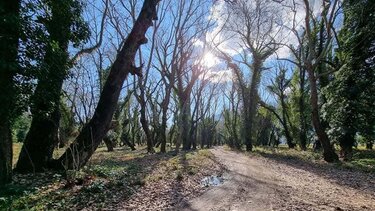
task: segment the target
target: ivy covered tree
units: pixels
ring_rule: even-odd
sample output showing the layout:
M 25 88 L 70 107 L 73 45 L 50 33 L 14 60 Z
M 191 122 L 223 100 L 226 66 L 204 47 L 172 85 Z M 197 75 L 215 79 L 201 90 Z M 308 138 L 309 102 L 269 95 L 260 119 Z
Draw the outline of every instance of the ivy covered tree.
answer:
M 19 22 L 20 0 L 15 0 L 13 1 L 1 1 L 0 4 L 0 100 L 1 104 L 0 111 L 0 186 L 11 181 L 12 175 L 12 139 L 11 126 L 13 121 L 16 116 L 15 113 L 16 109 L 15 108 L 17 99 L 16 95 L 17 89 L 15 78 L 18 71 L 18 55 L 17 51 L 18 47 L 19 31 Z
M 303 69 L 296 69 L 291 80 L 290 92 L 290 96 L 288 100 L 291 123 L 292 133 L 294 139 L 298 141 L 299 145 L 302 150 L 306 151 L 309 144 L 309 140 L 308 135 L 311 130 L 312 132 L 312 127 L 310 123 L 311 121 L 311 107 L 309 103 L 309 88 L 306 79 L 306 71 Z
M 328 101 L 325 109 L 326 113 L 326 117 L 329 121 L 331 129 L 329 133 L 334 139 L 338 141 L 341 147 L 344 160 L 350 160 L 352 156 L 352 147 L 355 141 L 356 134 L 360 133 L 365 137 L 371 140 L 373 136 L 375 120 L 375 114 L 373 110 L 375 103 L 375 66 L 375 22 L 367 20 L 375 18 L 375 2 L 368 0 L 355 1 L 353 0 L 348 0 L 343 3 L 344 13 L 344 25 L 339 35 L 340 45 L 337 51 L 337 56 L 342 66 L 334 75 L 334 79 L 326 89 Z
M 38 81 L 36 88 L 31 98 L 31 106 L 32 120 L 30 129 L 26 137 L 19 158 L 16 169 L 21 172 L 26 172 L 39 171 L 46 167 L 48 162 L 52 159 L 53 151 L 58 142 L 58 132 L 61 114 L 60 109 L 60 97 L 64 80 L 67 76 L 72 64 L 69 57 L 68 49 L 70 44 L 77 48 L 89 35 L 88 28 L 81 15 L 83 6 L 80 0 L 55 1 L 47 0 L 37 3 L 25 5 L 36 10 L 44 8 L 44 11 L 38 11 L 36 18 L 37 22 L 42 25 L 47 33 L 45 43 L 43 43 L 44 49 L 42 61 L 40 61 L 40 65 L 35 74 Z

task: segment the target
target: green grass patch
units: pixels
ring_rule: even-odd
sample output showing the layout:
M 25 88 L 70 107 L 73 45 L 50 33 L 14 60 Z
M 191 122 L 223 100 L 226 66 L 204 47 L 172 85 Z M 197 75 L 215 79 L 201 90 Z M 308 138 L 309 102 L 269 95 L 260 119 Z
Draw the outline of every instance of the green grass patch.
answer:
M 264 155 L 276 155 L 280 157 L 280 158 L 291 159 L 299 159 L 301 160 L 314 162 L 318 161 L 322 159 L 322 154 L 319 152 L 315 152 L 311 149 L 305 150 L 307 151 L 302 151 L 295 149 L 290 149 L 286 146 L 281 146 L 277 148 L 271 147 L 255 147 L 253 151 L 257 154 Z
M 353 155 L 353 159 L 351 161 L 347 162 L 342 162 L 337 165 L 340 167 L 349 169 L 375 173 L 375 151 L 373 150 L 359 149 L 354 149 Z
M 315 152 L 311 149 L 304 151 L 299 150 L 295 149 L 290 149 L 286 146 L 282 145 L 278 148 L 268 147 L 255 147 L 253 152 L 247 154 L 254 154 L 266 157 L 277 159 L 289 160 L 296 161 L 302 161 L 309 164 L 314 164 L 334 166 L 334 167 L 339 168 L 354 170 L 356 171 L 371 172 L 375 173 L 375 150 L 366 150 L 361 148 L 357 149 L 353 149 L 353 159 L 347 162 L 341 161 L 332 165 L 324 162 L 322 156 L 322 152 Z

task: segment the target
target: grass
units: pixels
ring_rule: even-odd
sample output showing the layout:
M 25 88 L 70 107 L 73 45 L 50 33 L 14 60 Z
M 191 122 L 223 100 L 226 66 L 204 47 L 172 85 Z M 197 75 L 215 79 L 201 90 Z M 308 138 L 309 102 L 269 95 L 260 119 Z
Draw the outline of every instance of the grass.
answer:
M 280 145 L 280 146 L 276 148 L 272 147 L 256 147 L 254 148 L 254 152 L 258 154 L 269 154 L 267 155 L 274 154 L 279 155 L 287 159 L 296 159 L 315 162 L 319 161 L 323 158 L 320 152 L 315 152 L 311 149 L 304 151 L 299 150 L 295 149 L 290 149 L 286 146 L 284 145 Z
M 127 199 L 139 189 L 145 185 L 164 180 L 175 180 L 180 181 L 185 179 L 189 175 L 195 175 L 207 166 L 211 165 L 210 161 L 213 155 L 208 150 L 204 150 L 187 152 L 182 152 L 176 156 L 172 153 L 160 154 L 148 154 L 144 148 L 134 151 L 117 149 L 113 152 L 107 152 L 105 148 L 99 148 L 94 154 L 88 165 L 79 171 L 56 172 L 52 172 L 24 175 L 15 175 L 13 183 L 0 190 L 0 210 L 52 210 L 81 209 L 85 207 L 94 207 L 97 209 L 105 208 L 110 209 L 111 204 L 116 204 Z M 14 149 L 14 160 L 16 161 L 22 144 L 15 144 Z
M 281 145 L 277 148 L 269 147 L 255 147 L 254 151 L 256 154 L 268 157 L 271 156 L 278 156 L 279 158 L 291 160 L 302 161 L 312 164 L 326 164 L 323 160 L 322 153 L 320 152 L 314 152 L 311 148 L 306 151 L 302 151 L 294 149 L 289 149 L 286 145 Z M 367 150 L 363 148 L 359 148 L 357 149 L 353 149 L 353 159 L 347 162 L 341 161 L 332 165 L 336 166 L 334 167 L 340 168 L 349 169 L 357 171 L 370 172 L 375 173 L 375 150 Z
M 13 143 L 13 166 L 15 167 L 16 164 L 18 160 L 19 155 L 21 151 L 22 145 L 24 144 L 20 143 Z
M 13 143 L 13 166 L 14 168 L 18 160 L 19 156 L 20 153 L 23 145 L 23 143 L 20 143 L 16 142 L 18 143 Z M 66 148 L 60 148 L 62 149 L 55 150 L 53 156 L 55 158 L 57 158 L 65 152 Z
M 347 162 L 343 162 L 339 163 L 340 166 L 344 168 L 369 172 L 375 173 L 375 151 L 373 150 L 359 149 L 355 149 L 353 154 L 353 158 L 351 161 Z

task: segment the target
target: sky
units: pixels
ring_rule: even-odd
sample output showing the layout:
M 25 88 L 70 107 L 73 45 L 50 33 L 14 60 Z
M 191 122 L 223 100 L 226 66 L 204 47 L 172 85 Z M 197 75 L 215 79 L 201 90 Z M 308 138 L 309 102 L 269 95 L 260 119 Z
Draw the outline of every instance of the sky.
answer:
M 125 8 L 129 1 L 127 0 L 110 0 L 112 6 L 109 15 L 112 21 L 112 23 L 108 17 L 105 29 L 103 45 L 99 48 L 103 55 L 103 68 L 107 67 L 112 63 L 115 58 L 117 49 L 120 44 L 122 39 L 121 35 L 126 36 L 132 25 L 131 18 Z M 239 54 L 244 52 L 239 44 L 240 40 L 234 36 L 222 30 L 224 24 L 227 17 L 226 3 L 222 0 L 217 0 L 214 5 L 207 4 L 203 9 L 207 14 L 206 18 L 214 21 L 214 26 L 205 36 L 206 41 L 215 45 L 219 44 L 218 48 L 230 55 L 236 60 L 240 60 Z M 302 0 L 296 0 L 298 3 L 294 15 L 290 7 L 292 0 L 284 0 L 282 6 L 270 0 L 267 5 L 273 9 L 281 17 L 281 21 L 276 24 L 272 33 L 277 34 L 277 39 L 289 45 L 293 45 L 297 44 L 296 36 L 292 36 L 287 28 L 291 26 L 295 14 L 297 26 L 297 28 L 302 27 L 305 10 Z M 210 70 L 208 76 L 216 76 L 211 78 L 211 82 L 230 83 L 233 81 L 232 73 L 221 60 L 216 57 L 214 53 L 206 50 L 202 57 L 201 64 Z M 84 17 L 91 26 L 93 35 L 91 40 L 85 46 L 89 46 L 97 42 L 100 26 L 100 22 L 104 8 L 104 0 L 88 0 Z M 98 57 L 97 53 L 94 54 L 86 57 L 81 60 L 82 66 L 78 66 L 81 72 L 82 80 L 81 84 L 86 84 L 81 89 L 82 94 L 90 92 L 89 88 L 97 84 L 97 66 L 92 57 Z M 259 92 L 261 97 L 271 103 L 275 103 L 273 97 L 267 92 L 265 88 L 274 76 L 274 71 L 271 69 L 264 72 Z M 281 47 L 275 54 L 269 57 L 265 63 L 266 68 L 274 66 L 277 61 L 277 57 L 282 58 L 286 58 L 290 56 L 289 48 Z M 321 0 L 310 0 L 315 16 L 320 10 Z M 185 0 L 176 0 L 170 6 L 165 1 L 161 1 L 159 7 L 171 8 L 176 9 L 176 2 Z M 167 14 L 164 21 L 167 23 L 166 28 L 171 27 L 173 22 L 173 14 Z M 134 77 L 129 77 L 129 79 L 125 82 L 123 96 L 125 96 L 127 87 L 132 87 Z M 144 60 L 148 60 L 149 45 L 143 45 L 142 49 Z M 143 0 L 131 0 L 131 2 L 137 2 L 137 15 Z M 194 44 L 198 47 L 203 45 L 203 40 L 197 38 Z M 158 81 L 158 73 L 151 73 L 151 80 Z M 86 101 L 97 101 L 98 95 L 92 97 L 87 96 Z M 250 78 L 250 72 L 242 65 L 245 74 Z M 147 37 L 151 37 L 153 30 L 151 27 L 147 33 Z M 115 30 L 116 23 L 121 32 Z M 291 70 L 287 75 L 291 78 Z M 254 1 L 247 1 L 249 5 Z
M 292 46 L 298 46 L 298 40 L 296 36 L 291 33 L 290 29 L 295 23 L 295 27 L 299 32 L 303 29 L 305 22 L 304 23 L 305 13 L 305 7 L 302 0 L 283 0 L 281 4 L 275 2 L 270 0 L 265 0 L 270 11 L 272 11 L 274 16 L 278 17 L 271 33 L 275 36 L 276 41 L 285 44 L 284 46 L 282 46 L 272 55 L 265 61 L 264 66 L 272 69 L 264 71 L 261 84 L 259 91 L 263 100 L 269 101 L 271 104 L 276 103 L 274 96 L 270 96 L 270 93 L 266 89 L 270 82 L 275 76 L 275 69 L 271 68 L 275 66 L 280 62 L 290 69 L 287 74 L 288 79 L 292 77 L 292 71 L 294 67 L 291 63 L 278 60 L 278 58 L 291 58 L 290 50 L 285 45 Z M 208 41 L 217 45 L 220 50 L 232 56 L 234 60 L 242 61 L 239 55 L 244 53 L 241 42 L 235 35 L 229 34 L 222 29 L 228 19 L 228 10 L 225 5 L 228 4 L 224 1 L 218 1 L 210 10 L 210 18 L 214 19 L 216 23 L 216 26 L 207 36 Z M 225 81 L 231 81 L 233 80 L 231 72 L 228 69 L 222 68 L 221 61 L 215 57 L 213 53 L 208 53 L 205 57 L 210 61 L 205 63 L 210 67 L 219 66 L 217 75 L 225 75 L 226 77 Z M 310 0 L 309 2 L 313 14 L 316 18 L 320 13 L 322 9 L 322 0 Z M 339 15 L 337 19 L 336 27 L 339 26 L 343 16 Z M 249 7 L 254 7 L 254 1 L 246 1 Z M 245 72 L 249 68 L 242 66 Z M 293 1 L 296 3 L 294 7 Z M 248 73 L 249 78 L 251 73 Z

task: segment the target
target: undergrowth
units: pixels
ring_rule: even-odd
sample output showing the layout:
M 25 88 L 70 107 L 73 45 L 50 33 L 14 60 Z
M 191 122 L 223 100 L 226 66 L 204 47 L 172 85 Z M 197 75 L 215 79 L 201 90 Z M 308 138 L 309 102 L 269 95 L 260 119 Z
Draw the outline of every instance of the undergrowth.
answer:
M 92 159 L 87 166 L 78 171 L 52 172 L 22 175 L 14 175 L 14 182 L 8 185 L 0 190 L 0 210 L 60 210 L 81 209 L 87 207 L 95 207 L 96 209 L 107 208 L 112 204 L 116 204 L 128 198 L 144 185 L 162 180 L 182 180 L 189 175 L 195 175 L 206 163 L 213 156 L 208 150 L 204 150 L 187 152 L 182 152 L 176 156 L 172 153 L 160 154 L 148 154 L 144 149 L 135 151 L 120 150 L 118 149 L 113 152 L 106 152 L 104 147 L 97 150 Z

